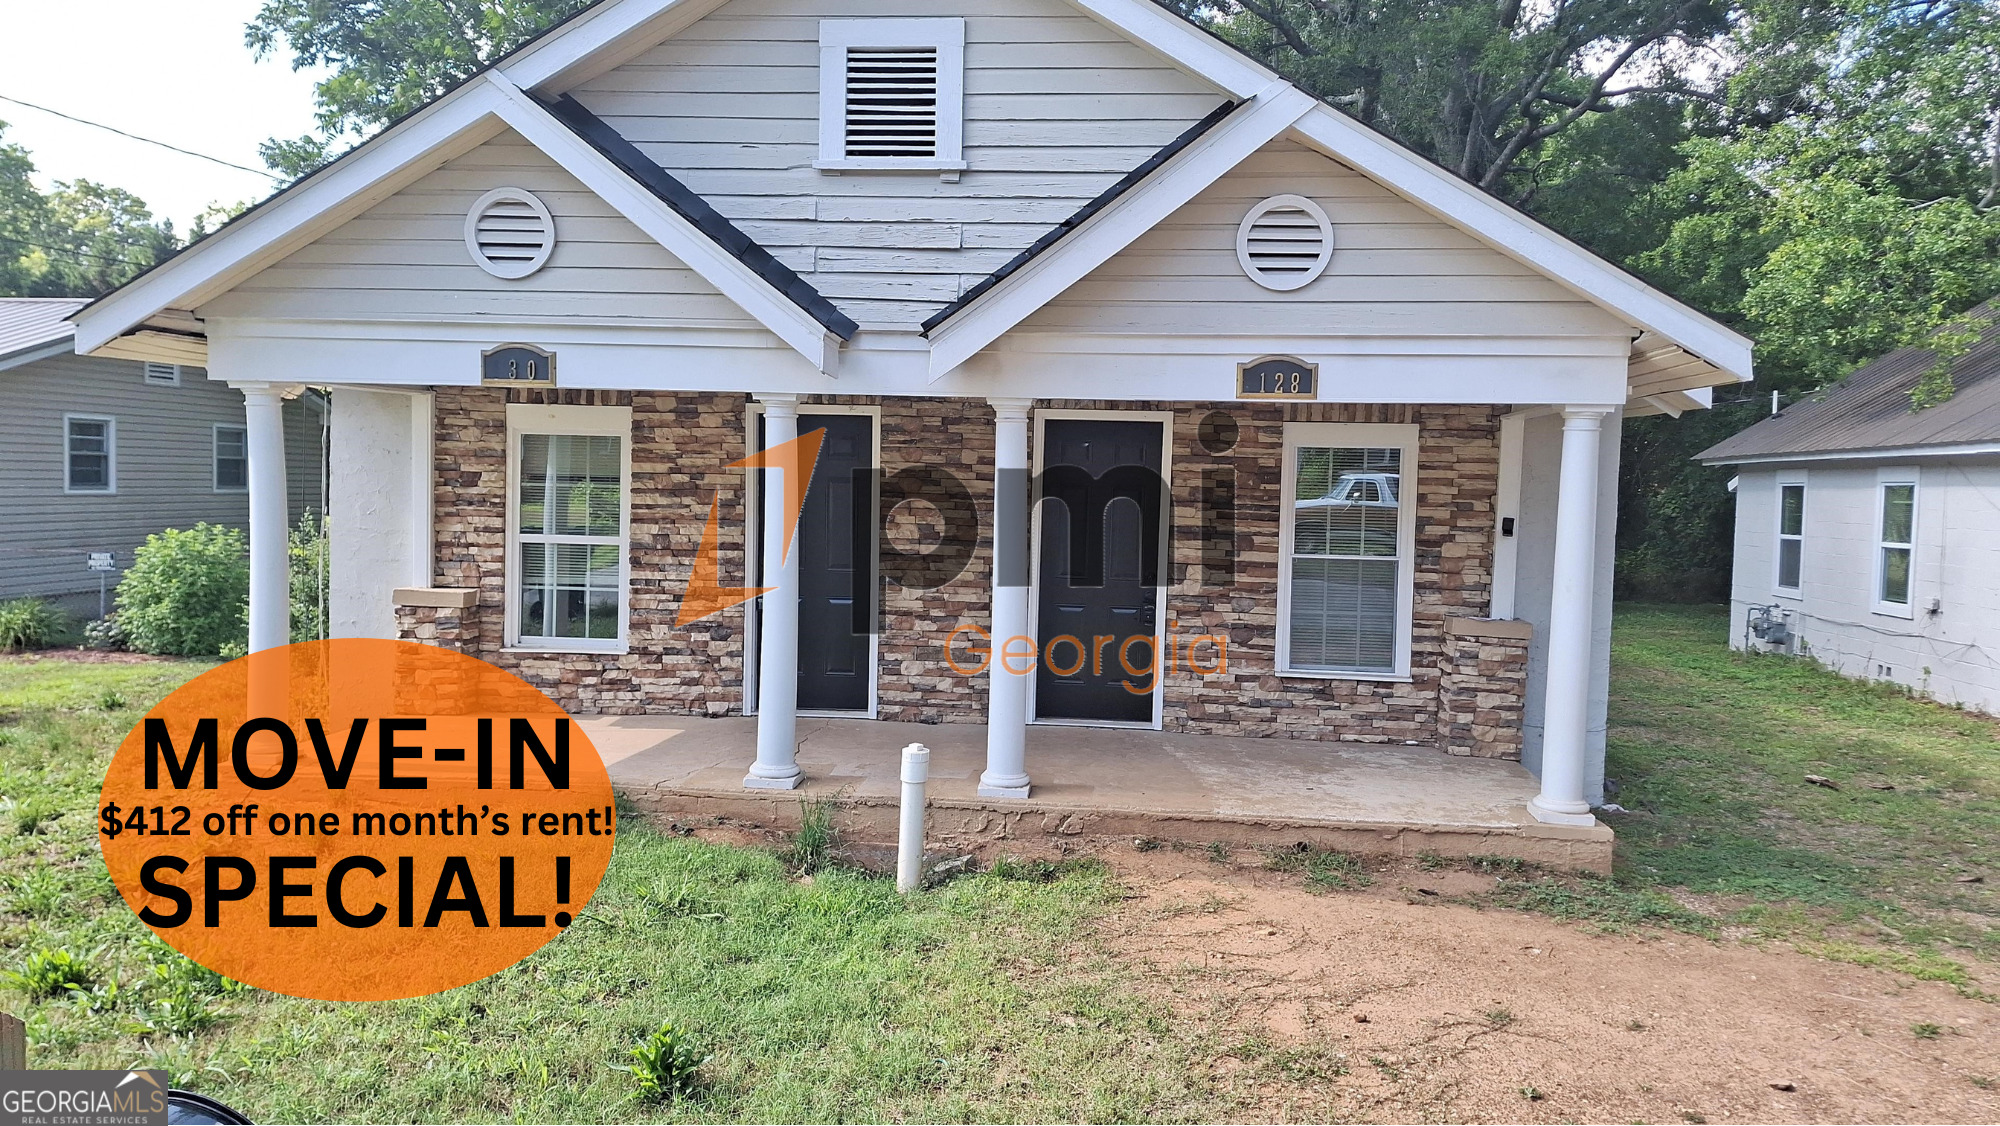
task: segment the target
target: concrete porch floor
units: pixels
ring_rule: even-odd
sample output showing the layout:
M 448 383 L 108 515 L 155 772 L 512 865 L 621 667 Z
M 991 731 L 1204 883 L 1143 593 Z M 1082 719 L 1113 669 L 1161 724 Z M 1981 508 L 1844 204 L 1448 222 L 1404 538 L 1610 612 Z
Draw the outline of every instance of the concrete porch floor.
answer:
M 935 844 L 971 849 L 997 841 L 1090 836 L 1135 836 L 1277 848 L 1303 841 L 1369 854 L 1509 855 L 1559 868 L 1610 871 L 1613 834 L 1608 827 L 1557 827 L 1534 821 L 1525 805 L 1538 789 L 1535 778 L 1516 762 L 1450 756 L 1436 749 L 1174 734 L 1143 730 L 1034 725 L 1027 732 L 1028 769 L 1036 784 L 1025 802 L 981 798 L 975 790 L 985 759 L 985 728 L 968 724 L 924 725 L 853 719 L 800 718 L 798 760 L 807 782 L 795 792 L 746 791 L 741 780 L 755 756 L 755 719 L 746 717 L 580 716 L 577 721 L 606 762 L 614 787 L 634 805 L 655 817 L 714 817 L 762 825 L 795 826 L 802 798 L 839 798 L 841 827 L 855 840 L 886 843 L 895 837 L 901 747 L 919 741 L 931 749 L 929 838 Z

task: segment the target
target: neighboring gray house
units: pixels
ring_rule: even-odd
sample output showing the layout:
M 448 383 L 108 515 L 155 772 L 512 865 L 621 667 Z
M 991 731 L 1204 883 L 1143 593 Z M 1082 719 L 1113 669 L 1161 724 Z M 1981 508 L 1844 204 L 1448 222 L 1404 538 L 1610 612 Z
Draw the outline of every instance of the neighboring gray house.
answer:
M 1738 648 L 1807 654 L 1846 675 L 1897 682 L 1941 700 L 2000 714 L 2000 457 L 2000 330 L 1991 330 L 1951 367 L 1956 391 L 1945 404 L 1912 411 L 1909 391 L 1938 360 L 1927 348 L 1907 347 L 1864 366 L 1838 386 L 1755 425 L 1698 456 L 1707 465 L 1739 465 L 1731 641 Z
M 206 521 L 243 527 L 248 520 L 242 395 L 208 378 L 204 369 L 165 363 L 77 356 L 73 348 L 74 326 L 67 318 L 88 302 L 80 298 L 0 298 L 0 459 L 9 469 L 0 483 L 0 598 L 47 596 L 74 610 L 95 615 L 99 576 L 85 568 L 89 552 L 115 552 L 113 585 L 147 534 Z M 286 405 L 290 509 L 294 521 L 307 509 L 321 510 L 323 398 L 308 394 Z

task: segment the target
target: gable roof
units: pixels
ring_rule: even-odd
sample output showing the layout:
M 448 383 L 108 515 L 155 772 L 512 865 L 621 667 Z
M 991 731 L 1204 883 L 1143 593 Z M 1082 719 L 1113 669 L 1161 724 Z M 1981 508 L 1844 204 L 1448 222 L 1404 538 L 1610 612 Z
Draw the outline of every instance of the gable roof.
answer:
M 727 0 L 598 0 L 464 83 L 79 315 L 78 350 L 94 351 L 168 308 L 187 308 L 291 252 L 417 176 L 485 139 L 505 123 L 562 163 L 561 143 L 536 126 L 554 125 L 623 183 L 577 173 L 614 206 L 634 217 L 613 195 L 643 192 L 657 213 L 637 223 L 824 371 L 830 371 L 844 317 L 810 289 L 731 225 L 713 223 L 664 169 L 632 161 L 625 142 L 609 129 L 578 132 L 577 120 L 541 100 L 627 61 L 721 7 Z M 927 322 L 934 379 L 982 349 L 1072 282 L 1112 257 L 1148 227 L 1248 155 L 1241 142 L 1269 128 L 1273 137 L 1288 129 L 1311 146 L 1373 178 L 1426 210 L 1702 361 L 1690 387 L 1751 378 L 1750 342 L 1377 132 L 1304 93 L 1240 50 L 1153 0 L 1067 0 L 1073 6 L 1251 107 L 1149 160 L 1116 189 L 1044 237 L 1039 251 L 1009 263 L 956 303 L 950 315 Z
M 1955 391 L 1948 401 L 1921 411 L 1912 411 L 1909 392 L 1939 360 L 1934 350 L 1920 346 L 1904 347 L 1863 366 L 1830 390 L 1793 405 L 1695 456 L 1708 465 L 1840 456 L 1875 456 L 1966 451 L 1970 447 L 1985 447 L 2000 453 L 2000 324 L 1990 324 L 1970 350 L 1949 364 Z M 2000 317 L 2000 299 L 1975 309 L 1968 317 Z
M 68 350 L 68 344 L 77 329 L 68 318 L 89 303 L 89 298 L 0 298 L 0 370 Z

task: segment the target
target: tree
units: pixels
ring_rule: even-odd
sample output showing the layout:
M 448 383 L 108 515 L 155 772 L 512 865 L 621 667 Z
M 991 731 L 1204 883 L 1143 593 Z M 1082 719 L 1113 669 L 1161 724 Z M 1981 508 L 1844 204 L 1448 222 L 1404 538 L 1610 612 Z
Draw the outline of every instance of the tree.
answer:
M 156 221 L 144 203 L 131 193 L 85 180 L 55 183 L 53 192 L 42 194 L 30 179 L 35 167 L 26 149 L 0 141 L 0 294 L 15 296 L 94 296 L 111 290 L 171 254 L 181 245 L 170 221 Z
M 1286 76 L 1488 191 L 1509 196 L 1509 177 L 1545 143 L 1596 116 L 1648 101 L 1721 103 L 1718 69 L 1709 45 L 1729 33 L 1734 10 L 1730 0 L 1557 0 L 1535 5 L 1512 0 L 1196 0 L 1178 0 L 1179 7 Z
M 430 101 L 544 29 L 585 6 L 586 0 L 266 0 L 246 30 L 246 43 L 262 58 L 288 50 L 293 67 L 330 66 L 334 72 L 315 87 L 319 134 L 293 139 L 272 139 L 261 146 L 262 157 L 272 169 L 294 177 L 304 175 L 361 138 Z

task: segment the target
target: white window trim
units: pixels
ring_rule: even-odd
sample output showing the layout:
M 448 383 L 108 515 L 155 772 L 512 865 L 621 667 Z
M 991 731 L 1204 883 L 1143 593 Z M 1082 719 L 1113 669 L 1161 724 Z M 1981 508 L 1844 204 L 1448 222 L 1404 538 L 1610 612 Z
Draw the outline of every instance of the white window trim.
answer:
M 629 651 L 631 548 L 630 528 L 633 432 L 631 407 L 603 406 L 547 406 L 528 404 L 507 404 L 504 648 L 512 652 L 622 654 Z M 520 630 L 519 609 L 520 582 L 519 529 L 520 437 L 527 434 L 574 436 L 614 436 L 621 439 L 621 505 L 618 535 L 622 545 L 620 556 L 620 605 L 617 637 L 610 639 L 522 637 Z
M 63 457 L 62 470 L 63 490 L 66 495 L 91 496 L 117 495 L 117 420 L 115 416 L 103 416 L 79 413 L 64 413 L 63 417 Z M 107 486 L 103 488 L 76 488 L 71 485 L 71 436 L 70 425 L 72 421 L 93 421 L 106 423 Z
M 961 171 L 968 166 L 963 158 L 964 94 L 964 18 L 832 19 L 819 21 L 820 151 L 813 167 L 827 171 L 860 170 Z M 851 48 L 936 48 L 938 55 L 938 112 L 935 156 L 930 158 L 850 157 L 846 154 L 847 51 Z
M 1885 467 L 1877 471 L 1873 511 L 1871 584 L 1870 597 L 1872 614 L 1913 620 L 1917 596 L 1917 545 L 1922 507 L 1919 471 L 1914 467 Z M 1906 545 L 1883 540 L 1883 521 L 1885 513 L 1887 486 L 1906 485 L 1911 488 L 1911 539 Z M 1906 547 L 1910 556 L 1909 583 L 1906 603 L 1887 602 L 1881 598 L 1886 569 L 1884 565 L 1885 550 L 1890 547 Z
M 1414 535 L 1416 523 L 1416 485 L 1419 475 L 1419 426 L 1412 424 L 1309 423 L 1291 422 L 1285 424 L 1280 498 L 1276 673 L 1283 677 L 1333 680 L 1410 682 L 1414 591 Z M 1292 564 L 1293 522 L 1290 504 L 1296 484 L 1296 450 L 1300 447 L 1401 448 L 1402 462 L 1398 512 L 1398 579 L 1395 663 L 1392 673 L 1290 668 L 1290 617 L 1292 597 Z
M 1802 599 L 1804 564 L 1804 533 L 1805 529 L 1804 506 L 1810 494 L 1805 473 L 1801 472 L 1777 474 L 1775 489 L 1775 510 L 1773 517 L 1772 589 L 1776 596 L 1791 599 Z M 1788 536 L 1783 532 L 1784 510 L 1784 489 L 1796 486 L 1802 490 L 1801 513 L 1801 533 L 1796 536 Z M 1781 548 L 1785 539 L 1797 539 L 1800 543 L 1800 569 L 1798 586 L 1786 587 L 1781 580 L 1782 571 Z
M 214 423 L 212 427 L 211 456 L 211 466 L 212 492 L 224 494 L 247 494 L 247 449 L 247 426 L 235 423 Z M 223 486 L 220 482 L 220 432 L 223 428 L 244 432 L 244 458 L 246 465 L 245 486 Z
M 142 382 L 147 386 L 178 387 L 182 385 L 181 365 L 161 362 L 142 362 Z M 156 380 L 152 378 L 152 372 L 155 367 L 168 369 L 170 377 L 166 379 Z

